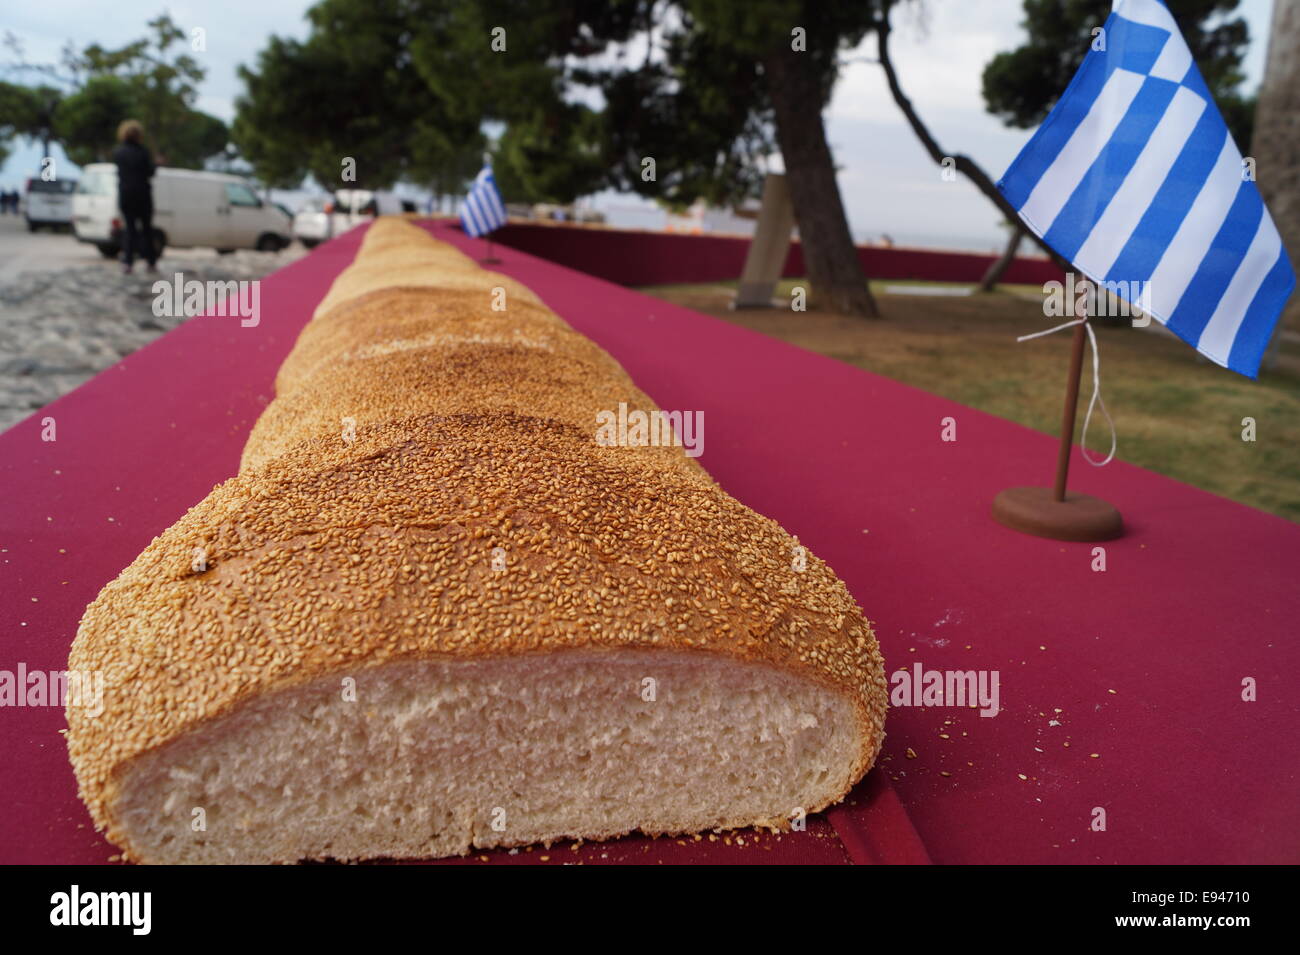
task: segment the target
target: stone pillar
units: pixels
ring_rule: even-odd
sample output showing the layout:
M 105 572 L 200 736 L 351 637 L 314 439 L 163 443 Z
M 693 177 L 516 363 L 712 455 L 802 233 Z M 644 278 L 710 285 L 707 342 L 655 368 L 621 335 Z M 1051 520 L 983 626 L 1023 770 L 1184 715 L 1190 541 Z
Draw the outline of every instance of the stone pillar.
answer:
M 755 232 L 748 251 L 737 294 L 731 308 L 771 307 L 776 285 L 780 278 L 789 250 L 795 219 L 785 174 L 768 174 L 765 179 L 761 206 Z

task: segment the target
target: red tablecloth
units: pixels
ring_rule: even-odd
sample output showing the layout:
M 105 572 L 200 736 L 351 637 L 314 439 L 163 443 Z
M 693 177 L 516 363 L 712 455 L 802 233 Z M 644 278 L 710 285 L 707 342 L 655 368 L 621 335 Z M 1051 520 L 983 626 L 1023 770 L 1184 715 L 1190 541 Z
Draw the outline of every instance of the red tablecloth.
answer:
M 990 719 L 967 709 L 902 707 L 891 710 L 884 759 L 847 802 L 801 833 L 715 841 L 626 839 L 612 844 L 488 855 L 493 861 L 847 862 L 1296 862 L 1299 858 L 1295 676 L 1300 653 L 1291 638 L 1300 600 L 1292 578 L 1300 562 L 1300 527 L 1122 463 L 1100 470 L 1077 467 L 1073 486 L 1115 502 L 1129 522 L 1128 536 L 1106 545 L 1107 571 L 1094 572 L 1091 547 L 1015 535 L 988 518 L 988 502 L 1003 486 L 1048 481 L 1054 457 L 1051 439 L 997 418 L 499 246 L 500 270 L 526 283 L 569 322 L 613 353 L 663 408 L 705 411 L 705 465 L 735 497 L 780 521 L 837 570 L 876 623 L 888 667 L 999 671 L 1002 712 Z M 61 669 L 84 605 L 164 527 L 235 469 L 246 432 L 269 397 L 274 373 L 331 279 L 354 255 L 360 232 L 338 239 L 263 281 L 261 325 L 242 329 L 238 319 L 205 317 L 187 323 L 0 437 L 0 669 Z M 111 855 L 76 798 L 55 708 L 1 710 L 0 861 L 97 862 Z M 434 233 L 476 254 L 486 245 L 440 223 Z M 940 441 L 941 419 L 956 418 L 958 441 Z M 1241 686 L 1247 676 L 1258 684 L 1258 702 L 1243 702 Z M 56 420 L 57 442 L 40 440 L 45 415 Z M 1105 810 L 1106 831 L 1091 829 L 1098 808 Z

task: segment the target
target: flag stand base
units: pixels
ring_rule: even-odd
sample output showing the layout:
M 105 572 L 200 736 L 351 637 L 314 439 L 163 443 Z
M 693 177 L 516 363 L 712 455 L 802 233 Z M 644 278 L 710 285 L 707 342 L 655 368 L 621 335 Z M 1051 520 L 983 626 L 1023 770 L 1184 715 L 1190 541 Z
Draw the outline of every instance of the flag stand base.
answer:
M 1102 541 L 1117 538 L 1123 534 L 1123 523 L 1119 511 L 1106 501 L 1086 494 L 1067 492 L 1063 501 L 1056 500 L 1053 489 L 1044 487 L 1017 487 L 1004 490 L 995 497 L 991 514 L 999 523 L 1020 532 L 1051 539 L 1069 541 Z
M 1015 487 L 1004 490 L 995 497 L 992 507 L 992 517 L 1003 525 L 1020 532 L 1050 539 L 1081 542 L 1110 540 L 1123 535 L 1123 521 L 1117 509 L 1106 501 L 1092 496 L 1066 490 L 1086 332 L 1084 323 L 1075 326 L 1054 487 Z

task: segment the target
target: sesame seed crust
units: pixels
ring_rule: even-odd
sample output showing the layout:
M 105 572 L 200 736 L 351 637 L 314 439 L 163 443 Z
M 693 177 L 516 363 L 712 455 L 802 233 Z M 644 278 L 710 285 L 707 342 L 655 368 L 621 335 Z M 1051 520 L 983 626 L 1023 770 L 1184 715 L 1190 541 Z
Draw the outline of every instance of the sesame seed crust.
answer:
M 615 373 L 624 373 L 619 363 L 544 306 L 511 301 L 505 311 L 490 310 L 490 293 L 483 290 L 458 291 L 429 287 L 396 287 L 381 287 L 359 295 L 307 324 L 276 377 L 277 396 L 313 381 L 317 371 L 333 362 L 362 359 L 400 350 L 434 349 L 446 342 L 460 340 L 528 346 L 581 358 Z
M 792 560 L 798 542 L 775 523 L 730 498 L 678 447 L 605 447 L 594 442 L 591 410 L 614 398 L 654 408 L 613 361 L 539 305 L 506 329 L 473 309 L 461 284 L 447 292 L 423 283 L 387 291 L 361 283 L 352 267 L 339 277 L 349 293 L 308 325 L 281 375 L 284 389 L 253 432 L 242 469 L 165 531 L 87 608 L 70 655 L 69 667 L 105 672 L 104 712 L 95 719 L 70 706 L 68 744 L 81 793 L 97 826 L 132 854 L 114 806 L 122 773 L 130 761 L 229 712 L 249 697 L 394 661 L 644 648 L 716 654 L 793 673 L 848 697 L 858 715 L 861 755 L 849 786 L 872 766 L 883 739 L 887 692 L 884 667 L 872 629 L 842 582 L 815 556 Z M 371 229 L 358 260 L 405 255 L 404 246 L 445 248 L 415 226 L 381 218 Z M 339 440 L 335 415 L 343 406 L 356 409 L 355 438 Z M 360 356 L 357 350 L 412 341 L 424 343 Z M 519 344 L 520 335 L 550 342 L 550 348 Z M 440 315 L 429 304 L 441 295 L 452 304 Z M 196 548 L 205 556 L 205 569 L 194 569 Z

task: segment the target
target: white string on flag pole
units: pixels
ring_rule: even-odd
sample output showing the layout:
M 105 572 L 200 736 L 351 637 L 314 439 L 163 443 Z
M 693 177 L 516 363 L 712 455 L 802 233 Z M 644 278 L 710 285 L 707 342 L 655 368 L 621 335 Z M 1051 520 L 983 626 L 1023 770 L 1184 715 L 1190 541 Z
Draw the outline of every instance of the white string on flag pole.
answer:
M 1017 343 L 1048 335 L 1080 324 L 1084 325 L 1088 335 L 1092 351 L 1094 388 L 1087 410 L 1079 443 L 1081 453 L 1086 462 L 1095 467 L 1105 466 L 1114 458 L 1117 448 L 1117 433 L 1112 419 L 1100 395 L 1100 382 L 1099 355 L 1094 331 L 1085 317 L 1039 332 L 1017 337 Z M 1103 460 L 1094 460 L 1086 444 L 1087 434 L 1094 405 L 1100 405 L 1101 410 L 1107 421 L 1111 434 L 1111 448 L 1109 453 Z

